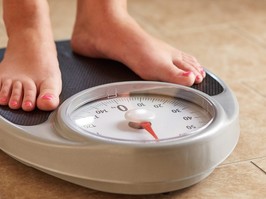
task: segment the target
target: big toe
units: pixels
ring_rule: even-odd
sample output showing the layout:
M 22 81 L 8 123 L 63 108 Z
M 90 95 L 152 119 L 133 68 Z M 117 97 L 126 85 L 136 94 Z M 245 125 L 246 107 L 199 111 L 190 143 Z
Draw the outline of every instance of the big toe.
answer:
M 37 99 L 37 107 L 42 110 L 47 111 L 51 111 L 57 108 L 60 102 L 59 97 L 61 91 L 61 87 L 60 84 L 56 84 L 52 81 L 48 81 L 47 79 L 47 81 L 43 83 L 40 87 L 40 92 Z M 57 86 L 59 87 L 55 87 L 55 85 Z
M 53 93 L 53 91 L 44 91 L 44 92 L 40 94 L 37 100 L 37 107 L 42 110 L 47 111 L 51 111 L 57 108 L 59 104 L 59 97 L 58 95 Z
M 161 78 L 158 78 L 162 81 L 164 81 L 169 82 L 186 86 L 190 86 L 194 84 L 196 80 L 196 78 L 195 74 L 191 71 L 185 71 L 178 68 L 174 66 L 170 67 L 169 66 L 168 70 L 164 70 L 164 72 L 160 71 L 160 74 L 159 74 Z

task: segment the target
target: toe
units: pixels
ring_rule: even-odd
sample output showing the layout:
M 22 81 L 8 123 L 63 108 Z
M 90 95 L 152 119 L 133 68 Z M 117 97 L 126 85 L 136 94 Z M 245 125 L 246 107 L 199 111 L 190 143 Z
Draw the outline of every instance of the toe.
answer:
M 51 111 L 57 108 L 59 104 L 59 95 L 61 91 L 61 84 L 57 82 L 57 83 L 52 80 L 54 79 L 47 79 L 42 83 L 40 87 L 40 91 L 39 95 L 37 99 L 37 107 L 42 110 L 47 111 Z M 56 86 L 58 87 L 55 87 Z
M 205 74 L 204 70 L 196 59 L 192 56 L 187 55 L 183 55 L 181 60 L 180 58 L 176 59 L 173 60 L 173 64 L 178 68 L 184 71 L 191 72 L 194 74 L 195 80 L 194 78 L 195 82 L 193 83 L 201 83 L 205 76 Z
M 190 86 L 194 84 L 195 80 L 196 77 L 192 71 L 185 71 L 178 68 L 174 65 L 170 66 L 172 67 L 168 67 L 167 66 L 168 70 L 164 70 L 160 71 L 160 77 L 164 77 L 163 78 L 159 80 L 164 81 L 165 81 L 169 82 L 186 86 Z M 162 73 L 162 71 L 165 71 L 165 74 Z
M 23 89 L 22 83 L 19 81 L 14 81 L 12 87 L 11 95 L 9 101 L 9 103 L 8 104 L 11 109 L 19 109 L 21 106 L 23 92 L 22 87 Z
M 189 71 L 178 71 L 178 73 L 176 75 L 175 79 L 172 79 L 176 81 L 174 83 L 180 84 L 186 86 L 192 86 L 195 82 L 196 81 L 195 78 L 196 78 L 193 72 Z
M 37 86 L 33 83 L 35 82 L 28 81 L 30 82 L 25 82 L 23 86 L 24 86 L 24 93 L 22 105 L 22 109 L 25 111 L 31 111 L 35 108 L 37 92 L 36 87 Z
M 0 97 L 0 105 L 7 105 L 9 101 L 10 95 L 12 88 L 12 80 L 10 79 L 6 79 L 2 81 L 1 82 Z
M 39 109 L 46 111 L 51 111 L 55 109 L 56 109 L 59 104 L 59 97 L 53 90 L 49 89 L 45 89 L 40 94 L 37 100 L 37 105 Z

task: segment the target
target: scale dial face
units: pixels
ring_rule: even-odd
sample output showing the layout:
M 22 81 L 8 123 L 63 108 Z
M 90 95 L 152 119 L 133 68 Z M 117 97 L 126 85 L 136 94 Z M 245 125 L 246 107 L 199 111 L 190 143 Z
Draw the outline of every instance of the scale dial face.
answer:
M 173 88 L 175 92 L 156 92 L 152 89 L 148 89 L 140 92 L 136 91 L 130 93 L 130 87 L 128 93 L 123 92 L 119 93 L 119 83 L 115 89 L 117 91 L 115 95 L 103 97 L 96 99 L 87 100 L 87 102 L 74 108 L 67 112 L 68 124 L 79 134 L 86 137 L 91 137 L 116 141 L 129 142 L 156 142 L 169 141 L 183 138 L 200 132 L 212 122 L 214 116 L 212 104 L 206 99 L 199 96 L 198 94 L 194 96 L 191 91 L 181 92 L 180 95 L 190 93 L 184 98 L 180 97 L 175 93 L 180 93 L 180 88 Z M 158 87 L 157 82 L 155 91 L 164 91 L 165 86 Z M 192 96 L 193 100 L 189 100 Z

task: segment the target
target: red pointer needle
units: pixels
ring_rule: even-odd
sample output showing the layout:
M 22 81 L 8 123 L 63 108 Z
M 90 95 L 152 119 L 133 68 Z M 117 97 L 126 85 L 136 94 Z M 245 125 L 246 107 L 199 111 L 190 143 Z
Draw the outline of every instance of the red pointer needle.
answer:
M 154 131 L 153 130 L 151 126 L 151 123 L 149 122 L 144 122 L 140 123 L 140 126 L 146 130 L 157 140 L 158 140 L 158 138 Z

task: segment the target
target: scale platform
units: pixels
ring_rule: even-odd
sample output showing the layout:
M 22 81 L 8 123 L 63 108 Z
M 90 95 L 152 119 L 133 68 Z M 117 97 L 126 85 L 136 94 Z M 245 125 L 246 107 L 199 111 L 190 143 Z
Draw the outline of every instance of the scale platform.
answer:
M 51 112 L 42 111 L 37 109 L 31 112 L 25 112 L 21 110 L 12 110 L 7 107 L 0 107 L 0 146 L 1 150 L 21 162 L 44 172 L 79 185 L 102 191 L 125 194 L 152 194 L 172 191 L 184 188 L 197 183 L 205 178 L 223 161 L 229 156 L 237 144 L 239 136 L 238 105 L 236 98 L 226 84 L 212 73 L 207 71 L 207 76 L 201 84 L 188 87 L 158 82 L 144 81 L 121 63 L 112 60 L 87 58 L 76 54 L 72 52 L 69 41 L 61 41 L 56 43 L 58 52 L 58 57 L 62 74 L 63 88 L 58 109 Z M 173 125 L 172 127 L 164 133 L 164 127 Z M 0 49 L 0 58 L 2 58 L 5 49 Z M 171 128 L 176 129 L 171 133 Z

